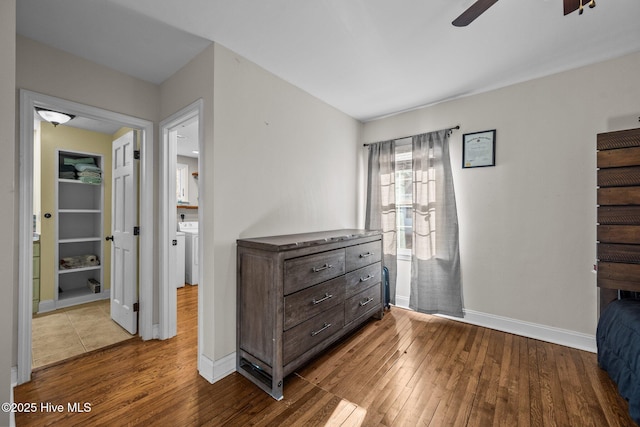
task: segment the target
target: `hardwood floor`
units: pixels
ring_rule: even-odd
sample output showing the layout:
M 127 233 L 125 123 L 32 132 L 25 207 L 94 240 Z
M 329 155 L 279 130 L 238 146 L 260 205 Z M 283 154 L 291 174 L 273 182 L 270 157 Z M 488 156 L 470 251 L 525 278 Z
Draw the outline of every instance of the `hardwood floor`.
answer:
M 17 426 L 160 425 L 164 426 L 219 425 L 243 425 L 446 426 L 636 426 L 628 416 L 626 404 L 605 372 L 598 368 L 594 354 L 401 309 L 394 308 L 380 321 L 373 320 L 358 332 L 334 347 L 327 353 L 286 379 L 283 401 L 277 402 L 236 373 L 212 385 L 197 374 L 196 360 L 197 326 L 197 286 L 179 289 L 178 337 L 165 341 L 130 340 L 120 345 L 34 372 L 32 381 L 15 388 L 15 402 L 36 403 L 38 412 L 16 414 Z M 64 406 L 61 413 L 48 413 L 41 409 L 47 403 Z M 70 412 L 67 405 L 75 403 L 88 412 Z

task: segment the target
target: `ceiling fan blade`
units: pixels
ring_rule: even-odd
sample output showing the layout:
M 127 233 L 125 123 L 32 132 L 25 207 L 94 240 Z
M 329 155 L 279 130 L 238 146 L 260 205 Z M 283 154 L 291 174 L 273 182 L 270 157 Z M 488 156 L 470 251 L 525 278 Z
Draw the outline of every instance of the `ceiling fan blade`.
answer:
M 458 17 L 452 22 L 453 25 L 459 27 L 467 26 L 477 18 L 483 13 L 490 7 L 499 0 L 479 0 L 474 3 Z
M 564 14 L 565 16 L 579 9 L 580 5 L 580 0 L 563 0 L 564 8 Z

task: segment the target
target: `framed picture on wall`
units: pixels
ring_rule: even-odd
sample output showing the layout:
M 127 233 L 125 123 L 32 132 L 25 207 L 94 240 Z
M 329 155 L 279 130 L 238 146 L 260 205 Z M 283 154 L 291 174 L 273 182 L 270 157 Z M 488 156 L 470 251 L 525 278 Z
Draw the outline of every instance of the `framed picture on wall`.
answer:
M 469 168 L 495 166 L 495 157 L 496 129 L 486 131 L 463 134 L 463 141 L 462 168 Z

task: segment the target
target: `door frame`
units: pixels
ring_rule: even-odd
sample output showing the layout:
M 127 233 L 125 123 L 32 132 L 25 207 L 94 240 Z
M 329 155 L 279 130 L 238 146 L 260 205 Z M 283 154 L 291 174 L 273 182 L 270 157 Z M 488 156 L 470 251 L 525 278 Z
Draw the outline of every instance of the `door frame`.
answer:
M 158 242 L 159 258 L 159 323 L 158 334 L 160 339 L 169 339 L 177 334 L 177 308 L 176 287 L 169 273 L 171 230 L 170 216 L 176 216 L 176 209 L 175 198 L 170 196 L 171 180 L 175 181 L 175 171 L 171 174 L 172 160 L 174 165 L 177 154 L 175 144 L 171 143 L 169 136 L 170 131 L 180 124 L 197 116 L 198 122 L 199 169 L 202 162 L 202 156 L 204 151 L 203 136 L 204 125 L 203 112 L 204 101 L 199 99 L 160 122 L 159 131 L 161 137 L 159 156 L 160 167 L 159 176 L 159 203 L 160 207 L 159 218 Z M 203 262 L 202 239 L 199 239 L 198 262 L 199 289 L 198 294 L 198 356 L 202 347 L 202 293 Z M 203 217 L 203 171 L 199 170 L 199 197 L 198 207 L 199 235 L 202 235 Z M 200 357 L 198 357 L 198 366 L 200 363 Z
M 19 217 L 18 328 L 17 383 L 21 384 L 30 381 L 32 358 L 32 303 L 33 291 L 32 287 L 33 275 L 32 267 L 33 243 L 32 217 L 33 213 L 33 125 L 35 118 L 35 107 L 50 108 L 93 119 L 107 121 L 141 131 L 141 141 L 139 211 L 141 226 L 139 249 L 139 335 L 144 341 L 153 338 L 153 259 L 154 238 L 153 227 L 154 222 L 153 167 L 153 122 L 55 97 L 21 89 L 20 94 L 20 129 Z

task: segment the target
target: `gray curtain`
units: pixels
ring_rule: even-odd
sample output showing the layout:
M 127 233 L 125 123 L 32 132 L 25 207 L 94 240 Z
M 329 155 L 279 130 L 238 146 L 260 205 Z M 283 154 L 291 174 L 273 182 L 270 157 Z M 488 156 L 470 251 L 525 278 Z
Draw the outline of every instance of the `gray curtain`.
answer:
M 395 191 L 395 141 L 383 141 L 385 142 L 374 143 L 369 145 L 367 193 L 365 228 L 375 230 L 381 230 L 383 234 L 383 265 L 387 267 L 389 271 L 390 302 L 395 305 L 395 296 L 397 269 L 397 243 L 396 220 Z
M 423 313 L 439 313 L 463 318 L 457 210 L 450 162 L 447 130 L 414 136 L 412 140 L 413 172 L 413 241 L 411 275 L 410 308 Z

